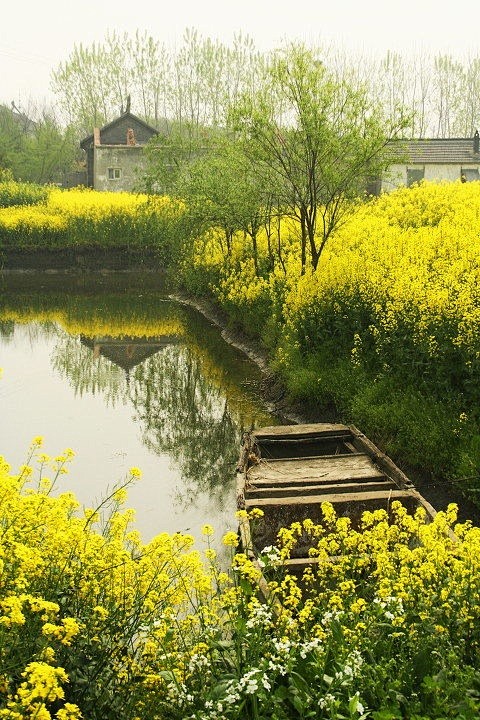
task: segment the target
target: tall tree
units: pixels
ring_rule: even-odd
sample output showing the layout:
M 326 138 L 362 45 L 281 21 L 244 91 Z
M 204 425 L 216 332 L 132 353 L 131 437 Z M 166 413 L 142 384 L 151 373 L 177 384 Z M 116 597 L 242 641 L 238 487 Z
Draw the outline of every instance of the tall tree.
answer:
M 385 167 L 389 142 L 403 132 L 406 122 L 401 111 L 390 119 L 384 117 L 380 107 L 372 105 L 365 89 L 353 87 L 344 81 L 338 80 L 328 71 L 317 53 L 300 45 L 291 45 L 274 55 L 269 71 L 268 80 L 255 96 L 246 98 L 232 113 L 233 125 L 242 137 L 250 160 L 255 162 L 257 170 L 273 181 L 290 215 L 298 220 L 300 228 L 300 246 L 302 273 L 306 270 L 308 256 L 312 268 L 316 269 L 323 249 L 333 231 L 338 227 L 351 203 L 364 191 L 368 177 L 378 175 Z
M 11 169 L 14 178 L 38 183 L 61 182 L 64 174 L 74 166 L 78 150 L 75 133 L 72 127 L 62 127 L 49 109 L 39 110 L 30 105 L 27 113 L 1 105 L 0 110 L 0 167 Z
M 206 125 L 220 126 L 225 124 L 226 111 L 233 97 L 253 86 L 261 56 L 254 48 L 251 39 L 238 34 L 230 46 L 219 41 L 203 37 L 195 29 L 186 29 L 180 48 L 174 52 L 145 32 L 136 31 L 134 35 L 109 33 L 103 42 L 89 46 L 75 45 L 68 59 L 52 73 L 52 87 L 68 122 L 77 125 L 80 132 L 91 132 L 92 127 L 101 125 L 117 116 L 126 103 L 127 96 L 131 95 L 133 112 L 157 126 L 166 118 L 185 127 L 185 131 L 193 134 Z
M 436 133 L 438 137 L 451 137 L 455 131 L 455 118 L 459 116 L 459 111 L 462 106 L 462 94 L 464 86 L 464 69 L 461 63 L 448 55 L 439 55 L 434 60 L 434 75 L 433 80 L 435 91 L 433 107 L 437 124 L 437 129 Z
M 264 183 L 264 179 L 256 171 L 255 166 L 248 162 L 238 143 L 225 135 L 218 138 L 214 148 L 208 153 L 193 160 L 184 170 L 176 185 L 176 191 L 185 199 L 188 211 L 197 231 L 216 225 L 223 230 L 224 241 L 223 246 L 226 257 L 230 256 L 233 233 L 240 230 L 250 241 L 250 251 L 245 247 L 245 255 L 250 254 L 253 259 L 256 273 L 259 274 L 259 255 L 257 245 L 257 237 L 260 229 L 269 222 L 270 211 L 268 189 Z
M 75 46 L 68 60 L 63 63 L 53 72 L 51 85 L 68 124 L 76 125 L 81 133 L 91 132 L 92 128 L 101 126 L 111 117 L 114 106 L 117 114 L 122 101 L 122 89 L 112 79 L 112 57 L 104 45 L 94 43 L 91 47 Z M 122 61 L 114 58 L 114 66 L 118 66 Z

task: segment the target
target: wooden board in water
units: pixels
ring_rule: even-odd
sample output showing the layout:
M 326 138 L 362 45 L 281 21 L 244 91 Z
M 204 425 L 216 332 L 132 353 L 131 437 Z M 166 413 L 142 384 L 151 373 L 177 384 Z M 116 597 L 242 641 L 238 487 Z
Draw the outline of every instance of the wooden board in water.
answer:
M 252 465 L 247 472 L 247 485 L 255 485 L 267 483 L 271 485 L 284 483 L 308 481 L 323 482 L 327 483 L 336 480 L 348 479 L 362 481 L 363 478 L 381 478 L 385 477 L 384 473 L 376 467 L 370 458 L 364 454 L 352 454 L 310 458 L 296 458 L 265 461 L 261 460 L 257 465 Z
M 332 503 L 338 517 L 349 517 L 353 527 L 360 529 L 362 515 L 367 510 L 385 509 L 390 516 L 391 504 L 394 500 L 400 500 L 410 514 L 421 506 L 426 510 L 428 517 L 433 518 L 436 513 L 433 507 L 416 491 L 408 477 L 356 427 L 334 424 L 307 424 L 303 425 L 277 426 L 260 428 L 245 436 L 238 466 L 237 487 L 238 506 L 248 510 L 259 506 L 264 512 L 264 517 L 256 521 L 251 528 L 247 520 L 241 522 L 241 529 L 244 546 L 248 546 L 254 555 L 268 545 L 274 544 L 280 528 L 308 519 L 320 524 L 324 521 L 320 506 L 324 502 Z M 312 540 L 303 532 L 293 553 L 292 563 L 300 566 L 314 561 L 307 554 Z

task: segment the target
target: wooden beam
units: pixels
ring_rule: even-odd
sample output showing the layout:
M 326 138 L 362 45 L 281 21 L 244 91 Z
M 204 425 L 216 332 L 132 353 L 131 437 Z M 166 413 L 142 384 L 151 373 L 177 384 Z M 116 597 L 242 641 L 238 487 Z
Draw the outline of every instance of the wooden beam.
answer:
M 272 447 L 298 445 L 299 447 L 316 444 L 329 443 L 336 441 L 340 442 L 345 445 L 349 442 L 346 438 L 351 438 L 351 434 L 337 433 L 335 434 L 322 435 L 316 434 L 308 436 L 299 436 L 297 437 L 287 436 L 260 438 L 254 438 L 258 445 L 265 448 Z
M 326 458 L 319 457 L 294 460 L 285 459 L 271 460 L 267 461 L 263 460 L 248 469 L 246 478 L 247 484 L 257 484 L 262 481 L 272 483 L 281 483 L 313 480 L 320 481 L 334 481 L 348 478 L 360 480 L 364 477 L 384 477 L 385 473 L 378 469 L 366 454 L 354 456 L 350 455 L 330 456 Z
M 268 439 L 298 438 L 317 437 L 322 438 L 337 434 L 341 436 L 347 436 L 351 434 L 351 430 L 348 426 L 337 424 L 317 423 L 315 424 L 283 425 L 275 426 L 268 426 L 255 430 L 251 433 L 252 438 L 260 441 Z
M 350 426 L 353 437 L 353 446 L 359 451 L 367 453 L 371 457 L 374 462 L 396 481 L 401 488 L 412 488 L 413 485 L 409 478 L 397 467 L 389 457 L 382 452 L 360 431 L 354 425 Z
M 365 475 L 360 479 L 357 477 L 349 477 L 319 478 L 315 477 L 304 479 L 288 478 L 279 482 L 261 478 L 249 482 L 245 487 L 246 495 L 255 490 L 282 490 L 286 487 L 293 487 L 296 489 L 307 489 L 317 486 L 323 492 L 330 487 L 335 488 L 340 488 L 351 485 L 355 487 L 364 486 L 371 489 L 374 484 L 382 484 L 386 483 L 394 489 L 400 489 L 396 483 L 390 478 L 384 475 Z
M 332 494 L 306 496 L 291 496 L 279 498 L 266 498 L 250 499 L 246 498 L 246 508 L 253 507 L 299 505 L 309 505 L 320 504 L 324 502 L 335 504 L 360 503 L 380 501 L 385 501 L 389 503 L 394 500 L 413 500 L 420 505 L 421 504 L 421 496 L 417 493 L 413 491 L 403 490 L 390 490 L 386 491 L 363 491 L 341 494 L 334 493 Z
M 373 482 L 370 484 L 360 484 L 356 482 L 349 482 L 344 484 L 338 483 L 334 483 L 323 486 L 321 485 L 311 485 L 311 486 L 300 484 L 296 486 L 288 485 L 268 487 L 249 487 L 246 491 L 246 499 L 250 500 L 254 498 L 283 497 L 295 496 L 300 494 L 306 497 L 310 495 L 317 495 L 324 492 L 330 494 L 344 494 L 362 490 L 370 492 L 385 490 L 398 490 L 398 487 L 390 479 L 378 482 Z

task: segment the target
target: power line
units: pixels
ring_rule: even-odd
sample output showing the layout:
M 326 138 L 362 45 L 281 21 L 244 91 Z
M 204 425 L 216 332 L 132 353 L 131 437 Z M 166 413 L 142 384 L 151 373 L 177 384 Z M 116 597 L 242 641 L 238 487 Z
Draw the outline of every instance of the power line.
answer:
M 1 47 L 0 45 L 0 55 L 14 59 L 30 63 L 43 63 L 47 65 L 50 65 L 56 61 L 53 58 L 43 55 L 35 53 L 21 53 L 11 48 Z

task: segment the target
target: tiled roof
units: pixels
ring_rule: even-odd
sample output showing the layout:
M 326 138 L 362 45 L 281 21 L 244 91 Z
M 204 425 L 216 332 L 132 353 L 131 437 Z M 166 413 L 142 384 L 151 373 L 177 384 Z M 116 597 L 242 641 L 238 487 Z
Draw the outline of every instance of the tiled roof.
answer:
M 437 138 L 433 139 L 418 139 L 401 141 L 401 152 L 405 154 L 405 162 L 409 162 L 413 164 L 446 164 L 450 163 L 459 164 L 480 164 L 480 153 L 474 153 L 474 143 L 473 138 L 469 139 L 461 138 Z
M 111 121 L 100 128 L 100 134 L 108 130 L 118 124 L 122 122 L 127 118 L 137 124 L 142 126 L 153 135 L 158 133 L 158 130 L 152 126 L 148 124 L 143 120 L 132 113 L 126 112 L 120 116 Z M 93 142 L 94 138 L 93 133 L 85 138 L 80 143 L 80 147 L 86 150 Z

